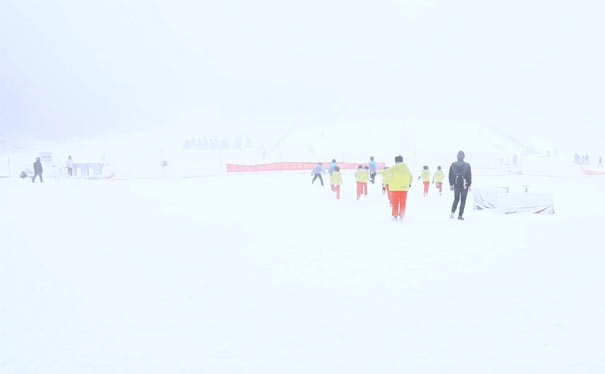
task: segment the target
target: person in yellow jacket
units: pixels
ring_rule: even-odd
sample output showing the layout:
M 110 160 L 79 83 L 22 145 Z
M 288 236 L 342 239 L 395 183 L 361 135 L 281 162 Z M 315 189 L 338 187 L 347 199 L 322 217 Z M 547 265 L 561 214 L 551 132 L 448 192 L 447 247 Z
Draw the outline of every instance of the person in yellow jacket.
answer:
M 442 195 L 442 190 L 444 175 L 440 165 L 437 168 L 437 172 L 434 174 L 433 179 L 433 183 L 435 183 L 436 187 L 439 191 L 440 195 Z
M 392 216 L 394 220 L 405 218 L 405 213 L 407 197 L 407 193 L 412 183 L 413 177 L 407 166 L 403 161 L 403 157 L 400 155 L 395 158 L 395 164 L 394 166 L 380 172 L 382 174 L 390 177 L 389 184 L 389 188 L 391 197 L 392 211 Z
M 332 191 L 336 192 L 336 198 L 339 199 L 340 197 L 340 186 L 342 183 L 342 177 L 340 172 L 340 168 L 337 166 L 335 166 L 330 177 Z
M 424 187 L 424 196 L 427 196 L 428 194 L 431 177 L 431 175 L 428 166 L 425 165 L 421 174 L 418 179 L 422 178 Z
M 363 193 L 366 197 L 367 195 L 367 183 L 370 178 L 369 170 L 361 165 L 359 165 L 355 175 L 357 183 L 357 199 L 359 199 Z
M 382 172 L 378 172 L 383 175 L 382 176 L 382 190 L 384 195 L 385 193 L 389 201 L 390 206 L 391 205 L 391 201 L 390 190 L 389 184 L 391 179 L 391 175 L 387 174 L 383 174 Z M 388 167 L 385 166 L 384 170 L 388 170 Z

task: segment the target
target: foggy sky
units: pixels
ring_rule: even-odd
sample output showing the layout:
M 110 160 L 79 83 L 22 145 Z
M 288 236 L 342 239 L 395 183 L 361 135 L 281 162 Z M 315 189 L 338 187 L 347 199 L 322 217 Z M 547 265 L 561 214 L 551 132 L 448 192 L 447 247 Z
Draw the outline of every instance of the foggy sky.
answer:
M 417 121 L 437 120 L 447 126 L 449 121 L 505 127 L 512 131 L 547 132 L 575 136 L 604 126 L 605 56 L 603 46 L 605 4 L 599 1 L 516 0 L 501 2 L 478 0 L 347 1 L 333 0 L 284 1 L 280 0 L 164 1 L 137 0 L 73 1 L 2 0 L 0 12 L 0 137 L 57 139 L 86 135 L 97 135 L 159 127 L 202 133 L 205 128 L 220 126 L 235 130 L 270 122 L 286 127 L 298 122 L 344 123 L 357 120 L 399 120 L 412 126 Z

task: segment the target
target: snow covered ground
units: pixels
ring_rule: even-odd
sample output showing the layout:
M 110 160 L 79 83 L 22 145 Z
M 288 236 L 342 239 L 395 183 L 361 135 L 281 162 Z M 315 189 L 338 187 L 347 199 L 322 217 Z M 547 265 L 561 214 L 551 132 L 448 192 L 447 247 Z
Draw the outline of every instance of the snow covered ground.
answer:
M 556 215 L 500 215 L 472 210 L 470 194 L 465 223 L 448 219 L 451 192 L 423 198 L 418 181 L 410 193 L 406 222 L 391 222 L 388 204 L 377 186 L 370 185 L 370 197 L 356 202 L 353 176 L 346 173 L 342 199 L 338 202 L 328 188 L 310 184 L 309 174 L 234 175 L 185 179 L 176 178 L 104 181 L 49 179 L 43 185 L 15 179 L 0 179 L 0 372 L 5 374 L 140 373 L 266 373 L 604 373 L 605 361 L 601 348 L 605 345 L 605 261 L 602 230 L 605 217 L 605 177 L 548 178 L 516 176 L 475 178 L 474 186 L 531 186 L 533 191 L 554 192 Z

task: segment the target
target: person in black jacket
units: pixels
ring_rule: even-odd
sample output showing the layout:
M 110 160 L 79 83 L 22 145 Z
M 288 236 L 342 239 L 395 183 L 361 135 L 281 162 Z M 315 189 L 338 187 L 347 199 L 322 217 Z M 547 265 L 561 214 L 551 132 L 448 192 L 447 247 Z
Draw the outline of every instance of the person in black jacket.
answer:
M 457 162 L 452 163 L 449 172 L 449 177 L 450 189 L 454 191 L 455 197 L 452 207 L 450 218 L 454 218 L 459 202 L 460 202 L 460 208 L 458 218 L 459 220 L 463 220 L 463 216 L 467 195 L 472 182 L 472 176 L 470 164 L 464 162 L 465 155 L 463 151 L 459 151 L 457 155 Z
M 34 175 L 32 179 L 32 183 L 35 183 L 36 176 L 39 176 L 40 182 L 43 183 L 43 178 L 42 176 L 43 170 L 41 162 L 40 157 L 37 157 L 36 160 L 33 165 L 34 171 Z

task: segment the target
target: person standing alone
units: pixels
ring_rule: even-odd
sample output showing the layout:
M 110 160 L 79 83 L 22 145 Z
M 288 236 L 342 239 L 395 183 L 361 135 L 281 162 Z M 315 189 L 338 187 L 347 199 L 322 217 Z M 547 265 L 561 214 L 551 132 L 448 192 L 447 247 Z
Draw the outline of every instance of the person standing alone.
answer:
M 35 183 L 35 180 L 37 176 L 39 176 L 40 182 L 43 183 L 43 178 L 42 176 L 43 172 L 43 168 L 41 162 L 40 157 L 37 157 L 36 160 L 33 165 L 34 171 L 34 175 L 32 178 L 32 183 Z
M 450 166 L 449 177 L 450 189 L 454 191 L 454 201 L 452 206 L 450 218 L 453 219 L 459 203 L 460 205 L 458 220 L 464 220 L 463 215 L 465 207 L 467 195 L 472 182 L 472 176 L 470 164 L 469 164 L 464 161 L 465 155 L 463 151 L 459 151 L 457 155 L 457 161 Z
M 74 163 L 71 155 L 69 155 L 67 161 L 66 160 L 66 165 L 68 176 L 73 176 L 73 171 Z

